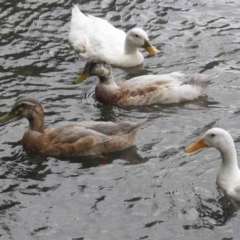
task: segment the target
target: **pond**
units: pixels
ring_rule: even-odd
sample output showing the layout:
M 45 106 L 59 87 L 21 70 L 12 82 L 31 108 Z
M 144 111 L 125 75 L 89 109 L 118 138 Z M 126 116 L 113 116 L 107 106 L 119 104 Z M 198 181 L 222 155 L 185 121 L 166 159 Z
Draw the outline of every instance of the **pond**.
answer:
M 109 0 L 98 1 L 26 0 L 24 1 L 0 1 L 1 38 L 0 43 L 0 79 L 1 87 L 0 116 L 6 113 L 18 97 L 33 96 L 41 102 L 45 111 L 45 127 L 51 127 L 71 121 L 93 120 L 98 121 L 134 121 L 148 116 L 148 121 L 142 127 L 134 146 L 122 151 L 109 154 L 105 163 L 98 157 L 57 158 L 51 157 L 44 157 L 26 152 L 22 147 L 21 139 L 28 124 L 25 119 L 14 121 L 0 125 L 0 187 L 0 239 L 28 239 L 89 240 L 124 239 L 128 240 L 153 239 L 230 239 L 239 239 L 240 213 L 222 202 L 223 193 L 216 186 L 216 174 L 221 162 L 220 154 L 214 148 L 192 154 L 185 154 L 183 148 L 195 140 L 211 127 L 220 127 L 229 131 L 235 140 L 236 147 L 238 154 L 240 149 L 240 104 L 239 100 L 240 88 L 239 76 L 240 24 L 240 3 L 236 1 L 220 0 L 141 1 Z M 70 45 L 68 39 L 71 9 L 77 3 L 82 12 L 106 19 L 116 27 L 126 31 L 135 26 L 139 26 L 148 32 L 150 40 L 161 53 L 157 56 L 151 56 L 146 52 L 142 51 L 145 57 L 144 68 L 121 69 L 113 68 L 114 75 L 117 81 L 144 74 L 160 74 L 173 72 L 219 74 L 206 89 L 207 96 L 186 104 L 156 105 L 140 107 L 127 107 L 121 108 L 104 105 L 96 100 L 94 92 L 97 79 L 91 78 L 78 85 L 74 85 L 73 81 L 83 68 L 86 61 L 80 58 Z

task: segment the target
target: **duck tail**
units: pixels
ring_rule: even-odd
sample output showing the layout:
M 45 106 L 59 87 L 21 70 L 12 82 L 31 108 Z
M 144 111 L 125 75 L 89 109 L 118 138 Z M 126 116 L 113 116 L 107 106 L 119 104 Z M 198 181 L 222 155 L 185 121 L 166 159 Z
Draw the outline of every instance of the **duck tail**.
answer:
M 201 74 L 204 75 L 207 79 L 205 80 L 209 82 L 209 83 L 214 79 L 218 77 L 218 74 L 217 73 L 213 73 L 215 74 L 207 75 Z
M 147 118 L 143 118 L 145 119 L 142 119 L 136 122 L 126 122 L 120 123 L 120 128 L 123 133 L 128 134 L 134 131 L 138 131 L 141 126 L 147 121 Z
M 185 75 L 183 81 L 182 79 L 182 84 L 188 84 L 203 87 L 201 88 L 206 88 L 210 82 L 218 76 L 218 74 L 207 75 L 205 74 L 196 74 L 192 75 Z
M 76 21 L 80 22 L 79 21 L 79 17 L 83 18 L 87 18 L 86 17 L 80 10 L 77 4 L 72 8 L 72 21 L 76 19 Z
M 137 122 L 135 124 L 135 128 L 139 128 L 140 127 L 144 124 L 145 124 L 148 119 L 147 117 L 142 119 L 141 119 Z

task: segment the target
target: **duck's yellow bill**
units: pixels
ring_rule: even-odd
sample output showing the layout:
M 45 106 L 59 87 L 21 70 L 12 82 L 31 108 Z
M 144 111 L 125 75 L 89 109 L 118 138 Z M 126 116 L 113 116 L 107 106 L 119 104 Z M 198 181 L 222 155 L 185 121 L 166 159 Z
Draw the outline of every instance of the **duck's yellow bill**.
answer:
M 11 110 L 9 112 L 0 118 L 0 122 L 3 123 L 10 120 L 11 119 L 12 119 L 16 117 L 18 116 Z
M 201 138 L 197 141 L 193 143 L 186 147 L 184 151 L 187 153 L 195 152 L 196 151 L 203 148 L 207 147 L 208 146 L 204 143 L 204 139 L 203 137 Z
M 89 78 L 89 76 L 88 72 L 84 71 L 80 74 L 82 75 L 80 75 L 75 79 L 74 83 L 76 84 L 80 83 L 86 79 L 88 76 Z
M 148 51 L 149 53 L 153 55 L 156 55 L 160 52 L 152 45 L 147 45 L 149 46 L 145 46 L 144 49 Z

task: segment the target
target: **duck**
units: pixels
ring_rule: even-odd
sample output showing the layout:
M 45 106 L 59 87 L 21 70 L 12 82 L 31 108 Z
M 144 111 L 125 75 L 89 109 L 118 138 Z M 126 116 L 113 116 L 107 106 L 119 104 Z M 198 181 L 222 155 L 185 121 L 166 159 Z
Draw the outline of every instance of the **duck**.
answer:
M 144 30 L 138 27 L 131 29 L 126 33 L 122 30 L 116 28 L 106 20 L 90 15 L 85 15 L 80 11 L 78 6 L 75 5 L 72 10 L 72 14 L 70 24 L 69 41 L 75 51 L 79 53 L 80 57 L 88 59 L 94 57 L 100 57 L 110 64 L 117 67 L 132 67 L 137 66 L 143 64 L 144 58 L 142 54 L 139 50 L 139 48 L 143 48 L 153 55 L 157 55 L 159 52 L 151 43 L 147 34 Z
M 22 140 L 24 148 L 28 151 L 44 155 L 65 157 L 68 156 L 82 156 L 101 155 L 101 154 L 125 149 L 133 145 L 141 126 L 148 120 L 145 118 L 135 122 L 126 121 L 121 123 L 94 121 L 72 122 L 66 125 L 61 126 L 49 129 L 44 129 L 44 110 L 40 103 L 35 99 L 31 97 L 22 97 L 17 100 L 9 112 L 0 118 L 0 122 L 3 123 L 17 117 L 27 118 L 29 122 L 29 127 L 25 132 Z
M 186 153 L 191 153 L 204 148 L 211 147 L 215 148 L 219 151 L 221 155 L 222 161 L 220 168 L 217 174 L 216 185 L 221 189 L 222 189 L 224 194 L 232 203 L 235 202 L 240 203 L 240 172 L 238 164 L 236 151 L 234 142 L 232 136 L 228 132 L 221 128 L 212 128 L 205 133 L 200 139 L 186 147 L 185 150 Z
M 157 104 L 163 104 L 178 103 L 193 100 L 205 95 L 204 91 L 208 84 L 216 75 L 194 74 L 184 74 L 180 72 L 175 72 L 167 74 L 157 75 L 145 75 L 134 77 L 126 81 L 115 82 L 111 66 L 104 60 L 97 58 L 88 60 L 81 74 L 75 79 L 74 83 L 76 84 L 80 83 L 90 76 L 96 76 L 100 79 L 95 88 L 95 96 L 97 100 L 105 104 L 113 105 L 121 107 L 126 106 L 135 106 Z

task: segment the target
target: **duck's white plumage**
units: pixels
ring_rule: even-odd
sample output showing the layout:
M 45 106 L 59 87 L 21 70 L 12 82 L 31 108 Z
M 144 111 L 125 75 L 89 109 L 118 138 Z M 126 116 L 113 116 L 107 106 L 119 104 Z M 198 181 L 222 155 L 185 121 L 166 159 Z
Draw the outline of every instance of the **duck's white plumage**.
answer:
M 237 156 L 233 139 L 230 134 L 226 131 L 220 128 L 212 128 L 205 133 L 204 136 L 194 143 L 185 148 L 185 152 L 193 152 L 199 149 L 207 147 L 213 147 L 217 149 L 221 154 L 222 159 L 222 163 L 217 175 L 217 179 L 216 182 L 218 186 L 222 189 L 224 193 L 230 200 L 234 199 L 235 201 L 240 202 L 240 171 L 238 165 Z
M 72 10 L 72 15 L 71 19 L 69 36 L 69 40 L 74 49 L 78 52 L 80 56 L 85 58 L 100 57 L 109 63 L 109 64 L 121 67 L 129 67 L 136 66 L 142 63 L 144 59 L 142 54 L 137 49 L 143 47 L 152 54 L 156 54 L 159 52 L 151 44 L 145 31 L 139 28 L 135 28 L 130 30 L 127 34 L 123 31 L 116 28 L 107 21 L 103 19 L 90 15 L 86 16 L 80 11 L 77 5 L 75 5 Z

